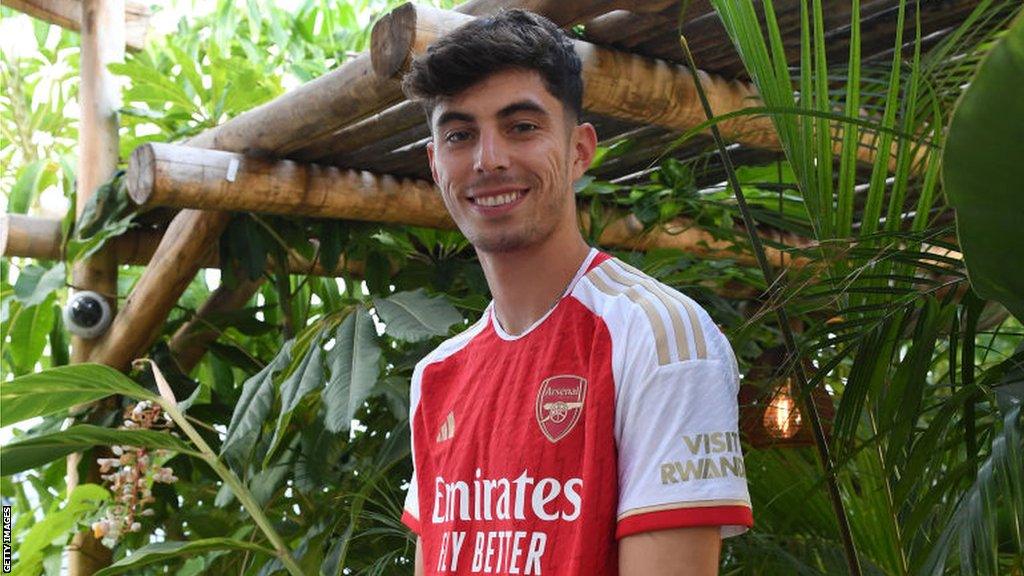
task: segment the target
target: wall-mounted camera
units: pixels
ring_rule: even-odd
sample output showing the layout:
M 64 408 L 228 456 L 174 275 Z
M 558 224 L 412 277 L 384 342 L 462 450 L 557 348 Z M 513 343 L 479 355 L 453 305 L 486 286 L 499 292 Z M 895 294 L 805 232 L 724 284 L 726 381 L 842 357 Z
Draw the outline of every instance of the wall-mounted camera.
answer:
M 104 333 L 111 323 L 113 314 L 110 306 L 104 297 L 94 291 L 80 291 L 73 294 L 69 299 L 63 311 L 63 320 L 69 331 L 76 336 L 88 339 L 94 338 Z

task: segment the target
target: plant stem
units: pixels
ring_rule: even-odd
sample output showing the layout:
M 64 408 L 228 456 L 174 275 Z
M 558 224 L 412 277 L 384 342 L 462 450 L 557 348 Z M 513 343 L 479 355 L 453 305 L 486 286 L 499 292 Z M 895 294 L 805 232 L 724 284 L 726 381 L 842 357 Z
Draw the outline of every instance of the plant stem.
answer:
M 161 397 L 159 401 L 161 406 L 171 417 L 179 427 L 199 449 L 203 458 L 218 475 L 228 485 L 261 530 L 273 545 L 277 556 L 292 576 L 304 576 L 301 569 L 291 554 L 283 539 L 276 531 L 250 492 L 233 472 L 221 463 L 218 456 L 192 426 L 184 415 L 179 411 L 175 405 Z

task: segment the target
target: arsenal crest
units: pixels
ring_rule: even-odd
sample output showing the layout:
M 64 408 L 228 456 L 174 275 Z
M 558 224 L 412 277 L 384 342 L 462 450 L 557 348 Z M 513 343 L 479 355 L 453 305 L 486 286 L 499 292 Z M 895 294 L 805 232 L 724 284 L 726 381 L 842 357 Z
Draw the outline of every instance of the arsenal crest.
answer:
M 566 436 L 576 425 L 580 417 L 584 403 L 587 381 L 582 377 L 571 375 L 559 375 L 544 380 L 539 389 L 536 404 L 536 417 L 542 433 L 553 443 L 557 442 Z

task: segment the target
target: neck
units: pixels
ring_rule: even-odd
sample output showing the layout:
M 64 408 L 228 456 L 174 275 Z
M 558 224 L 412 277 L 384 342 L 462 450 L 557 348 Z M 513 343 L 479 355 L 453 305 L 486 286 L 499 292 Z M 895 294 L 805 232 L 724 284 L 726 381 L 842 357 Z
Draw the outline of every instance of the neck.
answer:
M 499 323 L 508 334 L 519 335 L 555 306 L 587 255 L 590 249 L 576 228 L 572 227 L 563 238 L 551 237 L 543 244 L 523 251 L 496 253 L 477 252 L 494 300 L 494 312 Z

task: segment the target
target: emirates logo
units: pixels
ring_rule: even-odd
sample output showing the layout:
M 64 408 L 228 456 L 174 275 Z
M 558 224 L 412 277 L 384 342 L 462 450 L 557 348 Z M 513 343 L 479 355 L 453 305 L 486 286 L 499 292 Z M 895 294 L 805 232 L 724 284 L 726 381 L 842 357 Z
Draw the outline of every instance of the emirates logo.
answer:
M 548 378 L 542 382 L 538 392 L 536 404 L 536 416 L 539 427 L 546 438 L 554 444 L 569 434 L 578 422 L 581 414 L 585 399 L 587 382 L 584 378 L 573 375 L 561 375 Z

